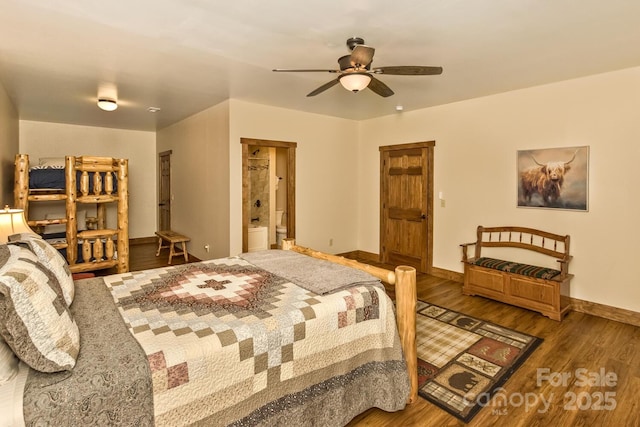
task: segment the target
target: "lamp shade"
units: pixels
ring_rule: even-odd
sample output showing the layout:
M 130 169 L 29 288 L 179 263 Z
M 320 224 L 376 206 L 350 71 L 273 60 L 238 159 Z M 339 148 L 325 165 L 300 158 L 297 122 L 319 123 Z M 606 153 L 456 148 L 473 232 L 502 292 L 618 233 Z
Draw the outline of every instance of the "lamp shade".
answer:
M 339 77 L 339 80 L 343 87 L 348 90 L 353 92 L 357 92 L 367 87 L 371 80 L 371 76 L 366 73 L 348 73 L 350 74 L 345 74 Z
M 97 102 L 98 107 L 103 110 L 106 111 L 113 111 L 117 109 L 118 107 L 117 103 L 114 99 L 106 98 L 99 98 Z
M 24 233 L 34 233 L 27 225 L 24 215 L 24 210 L 20 209 L 11 209 L 6 205 L 5 208 L 0 211 L 0 244 L 4 244 L 8 242 L 8 237 L 15 234 Z

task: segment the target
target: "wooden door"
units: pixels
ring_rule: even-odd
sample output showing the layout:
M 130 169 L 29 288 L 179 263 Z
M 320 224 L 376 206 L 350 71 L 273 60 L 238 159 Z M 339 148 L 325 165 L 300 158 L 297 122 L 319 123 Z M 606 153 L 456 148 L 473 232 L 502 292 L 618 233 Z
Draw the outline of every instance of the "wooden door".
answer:
M 171 169 L 171 151 L 167 151 L 159 154 L 159 165 L 160 163 L 159 172 L 159 215 L 158 213 L 159 222 L 158 226 L 159 230 L 171 230 L 171 177 L 170 173 Z
M 434 142 L 419 143 L 380 147 L 381 155 L 381 206 L 380 253 L 382 262 L 395 265 L 411 265 L 419 271 L 429 273 L 432 265 L 432 234 L 433 222 L 432 218 L 433 182 L 433 152 Z

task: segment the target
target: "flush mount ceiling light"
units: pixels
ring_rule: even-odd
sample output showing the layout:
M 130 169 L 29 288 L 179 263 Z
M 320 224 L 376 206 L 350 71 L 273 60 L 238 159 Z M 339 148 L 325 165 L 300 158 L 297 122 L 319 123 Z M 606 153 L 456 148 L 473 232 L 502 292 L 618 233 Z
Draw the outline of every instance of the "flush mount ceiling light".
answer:
M 117 109 L 118 107 L 117 103 L 114 99 L 106 98 L 100 97 L 102 98 L 98 98 L 97 104 L 99 108 L 105 111 L 113 111 Z
M 366 73 L 348 73 L 350 74 L 345 74 L 339 77 L 339 80 L 343 87 L 348 90 L 353 92 L 357 92 L 367 87 L 371 80 L 371 76 Z

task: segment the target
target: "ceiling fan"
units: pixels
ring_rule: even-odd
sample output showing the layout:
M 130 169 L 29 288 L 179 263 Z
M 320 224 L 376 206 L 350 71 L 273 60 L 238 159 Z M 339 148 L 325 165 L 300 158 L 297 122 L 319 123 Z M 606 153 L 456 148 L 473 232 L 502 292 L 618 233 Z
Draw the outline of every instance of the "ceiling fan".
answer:
M 391 66 L 371 68 L 371 64 L 374 55 L 375 49 L 364 44 L 364 39 L 357 37 L 353 37 L 346 40 L 347 47 L 351 50 L 351 54 L 343 56 L 338 59 L 339 69 L 274 69 L 273 72 L 326 72 L 340 74 L 337 78 L 321 86 L 308 94 L 308 97 L 317 95 L 339 83 L 348 90 L 357 92 L 367 87 L 377 94 L 383 97 L 389 97 L 395 93 L 384 83 L 372 75 L 375 74 L 402 75 L 438 75 L 442 73 L 442 67 L 428 66 Z

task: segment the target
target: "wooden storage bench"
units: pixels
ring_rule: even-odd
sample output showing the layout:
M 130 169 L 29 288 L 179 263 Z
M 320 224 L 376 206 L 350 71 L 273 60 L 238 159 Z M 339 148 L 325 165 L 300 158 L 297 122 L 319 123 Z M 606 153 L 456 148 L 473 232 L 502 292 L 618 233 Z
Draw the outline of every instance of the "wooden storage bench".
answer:
M 574 276 L 568 273 L 568 265 L 572 257 L 569 253 L 570 237 L 524 227 L 486 227 L 478 226 L 477 231 L 477 242 L 462 244 L 462 261 L 464 265 L 464 277 L 463 294 L 482 296 L 506 303 L 536 311 L 552 319 L 560 321 L 571 308 L 568 300 L 570 279 Z M 517 248 L 536 252 L 556 259 L 560 268 L 554 269 L 481 256 L 483 248 Z M 466 253 L 469 246 L 475 246 L 474 256 L 470 259 Z

